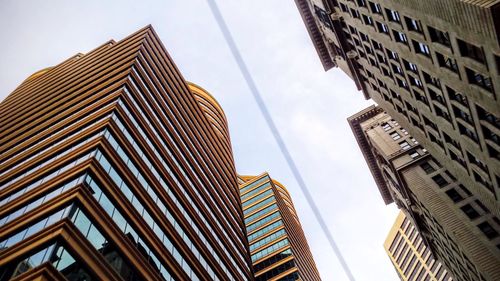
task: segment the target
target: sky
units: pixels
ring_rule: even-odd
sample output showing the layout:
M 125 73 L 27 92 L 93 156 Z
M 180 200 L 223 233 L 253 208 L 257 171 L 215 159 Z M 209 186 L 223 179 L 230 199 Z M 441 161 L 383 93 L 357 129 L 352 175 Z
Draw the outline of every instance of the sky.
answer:
M 345 118 L 374 103 L 365 100 L 349 77 L 337 68 L 325 73 L 305 28 L 294 2 L 282 0 L 217 0 L 218 5 L 265 102 L 321 213 L 345 258 L 356 280 L 377 281 L 399 280 L 397 275 L 383 248 L 383 242 L 398 213 L 395 205 L 385 205 Z M 86 53 L 110 39 L 119 40 L 148 24 L 152 25 L 185 78 L 207 89 L 222 106 L 228 119 L 232 144 L 238 173 L 246 175 L 256 175 L 266 171 L 274 178 L 284 184 L 290 192 L 322 279 L 341 281 L 348 280 L 305 200 L 267 126 L 227 46 L 206 2 L 202 0 L 109 1 L 99 0 L 74 1 L 60 0 L 1 0 L 0 8 L 0 101 L 4 98 L 29 75 L 43 68 L 54 65 L 79 52 Z

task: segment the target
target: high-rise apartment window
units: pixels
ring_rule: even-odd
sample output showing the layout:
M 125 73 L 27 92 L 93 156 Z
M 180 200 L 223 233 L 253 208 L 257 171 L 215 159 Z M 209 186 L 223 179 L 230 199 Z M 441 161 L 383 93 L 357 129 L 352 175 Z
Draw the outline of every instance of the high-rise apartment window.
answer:
M 430 164 L 430 163 L 426 162 L 420 165 L 420 167 L 427 173 L 425 174 L 429 174 L 435 171 L 434 167 Z
M 397 132 L 393 132 L 392 134 L 391 132 L 391 136 L 393 140 L 397 140 L 401 138 L 401 137 Z
M 432 180 L 440 187 L 443 187 L 449 184 L 448 183 L 441 175 L 437 175 L 433 177 L 432 176 Z
M 424 81 L 428 84 L 430 84 L 440 89 L 441 87 L 441 83 L 439 79 L 440 78 L 434 77 L 430 75 L 424 71 L 422 71 L 424 79 Z
M 420 154 L 416 151 L 413 152 L 409 154 L 412 159 L 414 159 L 420 156 Z
M 429 47 L 425 44 L 414 40 L 412 40 L 414 48 L 415 48 L 416 53 L 422 54 L 426 56 L 430 56 L 430 51 Z
M 451 47 L 451 43 L 450 41 L 449 34 L 446 32 L 441 31 L 430 26 L 428 26 L 429 33 L 431 38 L 431 41 L 441 44 L 448 47 Z
M 469 136 L 468 137 L 476 142 L 478 141 L 478 137 L 476 133 L 462 125 L 463 124 L 458 123 L 459 132 L 463 135 Z
M 491 239 L 495 238 L 499 236 L 499 234 L 488 222 L 484 222 L 476 226 L 486 235 L 487 238 Z
M 390 59 L 397 61 L 398 61 L 399 57 L 397 53 L 391 50 L 387 49 L 386 50 L 388 55 Z
M 454 114 L 457 118 L 459 118 L 472 125 L 474 125 L 473 119 L 472 118 L 469 113 L 463 111 L 457 107 L 453 105 L 452 106 L 452 107 Z
M 369 42 L 369 37 L 365 34 L 361 32 L 359 32 L 359 35 L 362 41 Z
M 346 12 L 347 14 L 348 10 L 348 9 L 346 5 L 342 3 L 340 3 L 340 8 L 342 12 Z
M 351 12 L 352 17 L 360 19 L 361 18 L 360 13 L 356 10 L 351 8 L 350 10 Z
M 399 145 L 402 150 L 407 150 L 411 148 L 410 144 L 406 141 L 402 141 L 404 142 L 400 142 Z
M 383 23 L 376 21 L 377 28 L 380 33 L 389 34 L 389 29 L 387 25 Z
M 408 40 L 406 34 L 403 33 L 395 30 L 393 30 L 393 34 L 397 43 L 398 42 L 405 44 L 408 44 Z
M 408 30 L 413 31 L 420 33 L 424 33 L 423 32 L 420 22 L 411 18 L 404 16 L 405 20 Z
M 379 50 L 383 50 L 383 48 L 382 44 L 374 40 L 371 40 L 372 44 L 374 49 Z
M 438 61 L 439 66 L 446 68 L 456 73 L 458 73 L 458 66 L 456 60 L 443 55 L 440 53 L 436 52 L 436 56 Z
M 458 102 L 466 107 L 468 107 L 468 102 L 466 96 L 461 93 L 457 92 L 451 88 L 447 86 L 446 85 L 446 90 L 451 101 L 452 100 L 458 101 Z
M 403 59 L 403 63 L 405 67 L 405 69 L 413 72 L 418 74 L 418 69 L 417 65 L 414 64 Z
M 407 91 L 409 88 L 409 87 L 406 81 L 398 78 L 395 80 L 397 80 L 397 84 L 402 88 L 406 89 Z
M 494 190 L 490 183 L 475 171 L 472 171 L 473 175 L 473 176 L 475 180 L 476 181 L 481 184 L 485 187 L 490 191 L 494 193 Z
M 403 72 L 400 66 L 395 64 L 391 64 L 392 68 L 394 72 L 399 74 L 403 76 L 404 76 Z
M 393 128 L 392 127 L 391 125 L 387 123 L 384 123 L 381 125 L 384 130 L 384 131 L 388 131 Z
M 365 0 L 357 0 L 357 3 L 359 7 L 366 7 L 366 3 Z
M 456 203 L 463 200 L 464 198 L 453 188 L 451 188 L 451 189 L 445 192 L 452 201 Z
M 469 83 L 479 86 L 484 89 L 490 92 L 494 92 L 492 83 L 491 78 L 473 70 L 466 68 L 467 78 L 468 76 Z
M 326 11 L 315 5 L 314 6 L 315 12 L 320 21 L 328 28 L 333 30 L 333 26 L 331 22 L 331 19 L 329 15 Z
M 409 76 L 410 82 L 412 85 L 417 87 L 421 89 L 423 88 L 423 84 L 422 83 L 418 78 L 411 76 Z
M 486 121 L 498 129 L 500 129 L 500 118 L 499 118 L 493 114 L 487 111 L 481 107 L 477 105 L 476 104 L 477 113 L 478 111 L 478 116 L 480 120 L 484 120 Z
M 485 55 L 483 49 L 459 39 L 457 39 L 458 44 L 460 52 L 462 56 L 471 58 L 479 62 L 484 64 L 485 62 Z
M 396 11 L 389 9 L 386 8 L 386 13 L 389 20 L 390 21 L 400 23 L 401 21 L 399 13 Z
M 371 12 L 375 14 L 382 14 L 382 9 L 380 5 L 380 4 L 369 1 L 369 4 Z
M 362 14 L 363 20 L 366 25 L 370 25 L 373 26 L 374 24 L 372 19 L 371 16 L 368 16 L 363 14 L 363 16 Z

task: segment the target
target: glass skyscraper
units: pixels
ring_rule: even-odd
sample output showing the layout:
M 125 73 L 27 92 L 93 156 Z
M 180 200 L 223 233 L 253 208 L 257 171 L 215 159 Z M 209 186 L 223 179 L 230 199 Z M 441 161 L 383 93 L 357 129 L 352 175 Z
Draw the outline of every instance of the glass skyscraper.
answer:
M 240 192 L 252 263 L 256 281 L 275 280 L 321 280 L 311 254 L 299 220 L 289 193 L 285 187 L 265 173 L 259 176 L 239 176 Z

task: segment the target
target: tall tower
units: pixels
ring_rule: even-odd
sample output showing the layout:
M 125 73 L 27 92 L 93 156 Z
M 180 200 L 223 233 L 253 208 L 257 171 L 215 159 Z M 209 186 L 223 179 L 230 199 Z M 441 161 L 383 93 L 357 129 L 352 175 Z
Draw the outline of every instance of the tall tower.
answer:
M 250 254 L 256 281 L 279 280 L 321 280 L 317 270 L 289 193 L 284 186 L 265 173 L 258 176 L 239 176 L 241 198 L 245 223 L 250 247 Z
M 448 273 L 444 266 L 437 260 L 435 259 L 416 228 L 413 224 L 410 219 L 406 218 L 403 212 L 400 212 L 384 243 L 384 247 L 401 280 L 406 281 L 414 280 L 415 281 L 439 281 L 452 281 L 453 279 Z
M 405 213 L 435 257 L 442 262 L 453 276 L 454 280 L 483 280 L 492 281 L 500 279 L 500 218 L 481 202 L 480 197 L 472 193 L 467 185 L 459 181 L 416 140 L 403 126 L 379 107 L 371 106 L 348 118 L 351 128 L 386 204 L 395 202 Z
M 367 99 L 371 98 L 415 137 L 420 143 L 482 202 L 492 212 L 500 217 L 500 113 L 500 25 L 498 19 L 500 12 L 500 0 L 473 1 L 467 0 L 409 0 L 405 1 L 355 0 L 295 0 L 325 69 L 337 66 L 349 75 Z
M 252 276 L 235 169 L 226 122 L 222 109 L 208 93 L 196 85 L 186 83 L 152 28 L 148 26 L 118 42 L 112 40 L 86 54 L 78 54 L 55 66 L 33 74 L 0 104 L 0 280 L 34 280 L 38 278 L 46 280 L 80 280 L 252 280 Z

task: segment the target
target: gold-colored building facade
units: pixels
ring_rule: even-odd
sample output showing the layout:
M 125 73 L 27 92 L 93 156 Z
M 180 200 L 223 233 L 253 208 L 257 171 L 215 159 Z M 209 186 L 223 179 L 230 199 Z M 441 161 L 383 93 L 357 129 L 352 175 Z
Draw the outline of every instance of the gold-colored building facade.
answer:
M 416 227 L 412 223 L 402 212 L 400 212 L 393 225 L 384 243 L 384 248 L 402 281 L 452 281 L 453 279 L 442 264 L 432 256 L 432 254 L 424 242 Z
M 291 198 L 289 193 L 285 187 L 265 173 L 258 176 L 239 176 L 241 198 L 251 258 L 256 281 L 275 280 L 321 280 L 305 237 Z
M 55 66 L 36 73 L 26 80 L 0 104 L 0 280 L 140 280 L 253 280 L 236 174 L 225 117 L 218 103 L 203 88 L 186 82 L 174 64 L 152 27 L 148 26 L 118 42 L 112 40 L 86 54 L 78 54 Z

